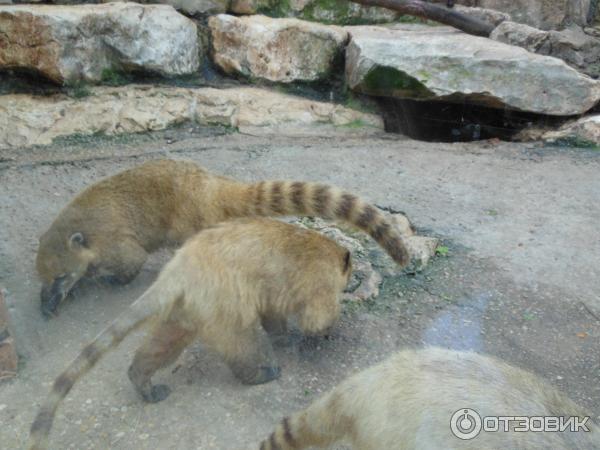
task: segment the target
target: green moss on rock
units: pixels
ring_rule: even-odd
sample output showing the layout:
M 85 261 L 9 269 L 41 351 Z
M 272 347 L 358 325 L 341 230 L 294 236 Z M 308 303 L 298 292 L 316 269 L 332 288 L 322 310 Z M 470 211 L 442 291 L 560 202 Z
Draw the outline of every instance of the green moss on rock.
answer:
M 368 73 L 361 84 L 362 89 L 370 94 L 392 96 L 396 95 L 413 98 L 428 98 L 433 96 L 433 93 L 423 84 L 418 80 L 401 71 L 391 67 L 384 67 L 380 66 L 372 69 Z

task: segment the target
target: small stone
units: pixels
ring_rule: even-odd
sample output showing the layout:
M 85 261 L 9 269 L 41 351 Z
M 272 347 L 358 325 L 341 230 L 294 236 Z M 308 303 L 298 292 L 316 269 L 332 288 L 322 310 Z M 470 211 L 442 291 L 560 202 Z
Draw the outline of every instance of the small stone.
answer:
M 2 411 L 7 408 L 7 405 L 5 404 L 0 404 L 0 411 Z
M 142 440 L 147 440 L 149 438 L 149 434 L 145 433 L 144 433 L 140 435 L 139 434 L 139 439 Z
M 17 372 L 18 362 L 18 358 L 15 349 L 14 340 L 8 328 L 8 320 L 9 322 L 8 310 L 5 303 L 1 287 L 0 288 L 0 378 L 5 379 L 15 376 Z

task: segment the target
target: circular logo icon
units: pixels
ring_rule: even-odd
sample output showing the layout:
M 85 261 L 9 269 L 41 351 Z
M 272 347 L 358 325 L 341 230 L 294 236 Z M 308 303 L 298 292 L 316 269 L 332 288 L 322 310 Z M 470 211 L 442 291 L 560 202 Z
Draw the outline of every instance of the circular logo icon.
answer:
M 458 438 L 464 440 L 470 440 L 476 437 L 480 432 L 482 428 L 482 422 L 481 418 L 477 412 L 468 408 L 464 408 L 457 411 L 452 415 L 450 425 L 452 433 Z

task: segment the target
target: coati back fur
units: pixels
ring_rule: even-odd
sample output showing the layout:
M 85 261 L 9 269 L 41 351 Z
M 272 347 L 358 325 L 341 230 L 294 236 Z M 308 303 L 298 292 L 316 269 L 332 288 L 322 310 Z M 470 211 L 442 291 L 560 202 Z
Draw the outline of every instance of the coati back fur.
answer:
M 151 378 L 158 369 L 172 363 L 196 337 L 223 356 L 236 377 L 246 384 L 265 383 L 278 377 L 280 373 L 265 328 L 284 329 L 287 316 L 295 316 L 302 331 L 310 335 L 323 333 L 335 322 L 340 312 L 339 296 L 348 282 L 351 270 L 351 257 L 349 251 L 317 232 L 269 219 L 239 219 L 204 230 L 185 243 L 165 266 L 152 286 L 90 344 L 55 381 L 50 395 L 41 408 L 31 428 L 32 449 L 45 448 L 57 407 L 73 386 L 106 352 L 117 345 L 134 329 L 152 318 L 154 325 L 149 337 L 136 353 L 129 371 L 129 377 L 145 401 L 156 402 L 166 398 L 170 391 L 166 385 L 152 385 Z
M 591 431 L 567 432 L 482 432 L 471 440 L 461 440 L 452 434 L 450 424 L 453 414 L 462 408 L 474 409 L 482 418 L 488 416 L 566 416 L 582 418 L 590 414 L 535 375 L 490 357 L 471 352 L 455 351 L 437 348 L 419 350 L 403 350 L 379 365 L 357 373 L 317 400 L 306 409 L 283 420 L 267 440 L 260 445 L 260 450 L 284 450 L 312 448 L 324 448 L 338 441 L 350 443 L 355 450 L 459 449 L 463 450 L 508 449 L 531 450 L 545 449 L 562 450 L 587 450 L 600 449 L 599 427 L 590 420 L 586 423 Z
M 52 316 L 61 302 L 81 277 L 104 277 L 120 283 L 126 283 L 136 276 L 146 260 L 148 253 L 168 245 L 179 246 L 199 230 L 220 222 L 242 217 L 300 215 L 309 215 L 349 222 L 372 236 L 401 267 L 409 263 L 408 253 L 398 232 L 377 209 L 354 195 L 324 184 L 287 181 L 263 181 L 256 183 L 244 183 L 212 174 L 190 161 L 158 160 L 149 162 L 102 180 L 82 191 L 63 209 L 47 231 L 41 236 L 36 265 L 43 284 L 41 294 L 43 314 Z

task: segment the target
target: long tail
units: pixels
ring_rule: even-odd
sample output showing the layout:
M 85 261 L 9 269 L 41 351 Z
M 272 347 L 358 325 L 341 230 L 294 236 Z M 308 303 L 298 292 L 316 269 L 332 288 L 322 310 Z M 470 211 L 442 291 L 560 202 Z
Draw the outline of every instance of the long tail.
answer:
M 292 181 L 262 181 L 257 183 L 246 185 L 244 195 L 231 196 L 223 202 L 230 211 L 231 215 L 246 216 L 256 215 L 264 216 L 308 215 L 321 217 L 327 219 L 338 219 L 349 223 L 368 233 L 402 268 L 409 263 L 410 257 L 398 231 L 394 227 L 378 209 L 355 195 L 332 186 L 324 184 Z
M 345 410 L 339 388 L 334 388 L 334 390 L 324 395 L 311 404 L 308 408 L 283 419 L 276 427 L 269 437 L 260 443 L 260 450 L 298 450 L 311 447 L 324 448 L 352 434 L 352 430 L 354 422 Z
M 161 284 L 157 281 L 138 299 L 108 327 L 100 333 L 96 339 L 85 347 L 82 351 L 63 373 L 55 381 L 51 391 L 38 413 L 30 429 L 29 450 L 40 450 L 48 447 L 48 439 L 57 408 L 77 381 L 85 375 L 99 360 L 103 355 L 116 346 L 132 331 L 140 326 L 159 311 L 160 305 L 159 300 L 162 296 Z

